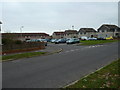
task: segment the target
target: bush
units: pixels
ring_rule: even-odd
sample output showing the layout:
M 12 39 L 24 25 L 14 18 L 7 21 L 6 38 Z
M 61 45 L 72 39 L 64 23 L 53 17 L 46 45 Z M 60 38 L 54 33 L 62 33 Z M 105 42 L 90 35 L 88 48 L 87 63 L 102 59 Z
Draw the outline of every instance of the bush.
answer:
M 14 41 L 11 39 L 4 38 L 3 40 L 2 38 L 2 44 L 4 44 L 4 45 L 13 43 Z
M 22 41 L 18 40 L 9 39 L 5 38 L 2 39 L 2 43 L 3 45 L 12 44 L 22 44 Z
M 22 41 L 20 40 L 15 40 L 14 43 L 17 44 L 22 44 Z

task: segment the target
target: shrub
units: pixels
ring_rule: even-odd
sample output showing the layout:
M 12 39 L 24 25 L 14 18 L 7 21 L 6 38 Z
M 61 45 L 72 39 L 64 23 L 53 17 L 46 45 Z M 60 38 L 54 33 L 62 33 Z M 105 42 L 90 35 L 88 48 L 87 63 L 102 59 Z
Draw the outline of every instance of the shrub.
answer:
M 20 40 L 15 40 L 14 43 L 17 44 L 22 44 L 22 41 Z
M 11 39 L 4 38 L 3 40 L 2 38 L 2 44 L 4 44 L 4 45 L 13 43 L 14 41 Z

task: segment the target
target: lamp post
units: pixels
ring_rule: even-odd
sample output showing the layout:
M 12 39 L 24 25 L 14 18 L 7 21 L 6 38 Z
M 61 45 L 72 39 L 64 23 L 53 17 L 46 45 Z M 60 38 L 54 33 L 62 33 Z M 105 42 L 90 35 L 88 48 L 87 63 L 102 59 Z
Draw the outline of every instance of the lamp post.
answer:
M 1 30 L 1 26 L 2 22 L 0 20 L 0 45 L 2 45 L 2 41 Z
M 72 27 L 72 30 L 74 30 L 74 24 Z
M 1 26 L 2 22 L 0 20 L 0 32 L 1 30 Z
M 22 39 L 22 28 L 24 28 L 24 26 L 21 26 L 20 29 L 21 37 L 21 41 Z

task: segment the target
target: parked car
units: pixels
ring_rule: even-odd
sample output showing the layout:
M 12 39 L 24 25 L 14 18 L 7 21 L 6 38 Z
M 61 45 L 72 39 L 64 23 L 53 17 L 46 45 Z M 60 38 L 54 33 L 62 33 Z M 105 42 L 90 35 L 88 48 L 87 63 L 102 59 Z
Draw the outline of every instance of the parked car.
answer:
M 88 38 L 89 37 L 83 36 L 79 39 L 84 40 L 88 40 Z
M 51 43 L 55 43 L 55 41 L 59 40 L 57 39 L 51 39 L 50 43 L 51 41 Z
M 112 35 L 111 37 L 107 37 L 106 40 L 113 40 L 113 39 Z
M 81 42 L 80 41 L 80 40 L 76 38 L 72 38 L 67 41 L 65 42 L 68 44 L 73 44 Z
M 59 40 L 55 41 L 55 44 L 63 43 L 67 43 L 66 42 L 67 39 L 57 39 Z
M 46 39 L 47 42 L 50 42 L 52 40 L 50 39 Z
M 26 42 L 36 42 L 38 40 L 36 39 L 32 39 L 30 40 L 26 40 Z
M 92 37 L 91 39 L 89 36 L 88 40 L 97 40 L 97 38 Z
M 47 42 L 46 39 L 32 39 L 30 40 L 25 41 L 28 42 L 44 42 L 45 44 L 45 46 L 47 46 Z
M 107 40 L 105 38 L 101 37 L 99 38 L 96 39 L 98 40 Z
M 45 39 L 37 39 L 37 42 L 44 42 L 45 46 L 47 46 L 47 40 Z

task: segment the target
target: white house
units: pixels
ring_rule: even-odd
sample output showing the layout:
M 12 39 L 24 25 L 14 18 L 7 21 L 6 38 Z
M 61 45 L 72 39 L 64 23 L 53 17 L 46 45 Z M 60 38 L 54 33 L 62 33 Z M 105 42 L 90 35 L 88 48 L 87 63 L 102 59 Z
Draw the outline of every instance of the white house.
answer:
M 91 28 L 80 28 L 80 30 L 78 32 L 78 38 L 83 37 L 81 36 L 92 37 L 97 37 L 96 31 L 97 32 L 95 29 Z
M 120 28 L 118 26 L 114 25 L 107 24 L 103 24 L 102 27 L 101 25 L 99 29 L 98 27 L 98 33 L 97 31 L 98 38 L 102 38 L 100 37 L 104 38 L 111 37 L 111 36 L 116 38 L 119 37 L 120 37 Z

